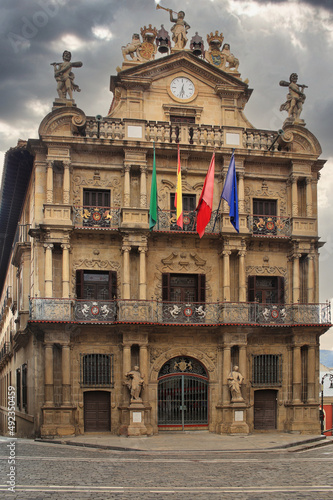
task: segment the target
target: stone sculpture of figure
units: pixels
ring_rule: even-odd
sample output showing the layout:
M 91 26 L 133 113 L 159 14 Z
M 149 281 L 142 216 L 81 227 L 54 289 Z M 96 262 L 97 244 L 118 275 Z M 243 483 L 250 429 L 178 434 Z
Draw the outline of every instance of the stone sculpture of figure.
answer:
M 122 53 L 125 61 L 128 61 L 127 56 L 128 55 L 130 55 L 131 59 L 136 60 L 137 60 L 137 55 L 136 55 L 138 48 L 142 47 L 141 46 L 141 43 L 139 34 L 135 33 L 134 33 L 132 37 L 132 41 L 125 46 L 122 47 Z
M 171 30 L 173 34 L 172 39 L 175 44 L 174 47 L 175 49 L 180 50 L 184 49 L 188 40 L 187 37 L 187 31 L 191 28 L 184 20 L 185 14 L 183 11 L 179 11 L 177 15 L 177 19 L 173 18 L 173 11 L 170 9 L 168 9 L 170 13 L 170 21 L 175 23 Z
M 302 109 L 306 97 L 304 93 L 304 88 L 309 88 L 305 85 L 301 85 L 297 84 L 298 76 L 296 73 L 292 73 L 289 78 L 289 82 L 284 81 L 280 81 L 279 84 L 281 86 L 289 86 L 289 91 L 287 95 L 287 101 L 280 106 L 280 111 L 284 111 L 284 110 L 288 112 L 288 119 L 293 122 L 299 119 Z
M 228 63 L 228 69 L 235 68 L 233 69 L 237 70 L 239 65 L 239 61 L 230 51 L 230 45 L 227 43 L 225 43 L 222 48 L 222 55 L 226 56 L 225 57 L 225 62 Z
M 239 367 L 234 365 L 233 369 L 228 378 L 228 385 L 230 389 L 232 398 L 232 402 L 237 402 L 244 401 L 244 400 L 241 393 L 241 386 L 244 380 L 244 378 L 239 371 Z
M 58 97 L 65 100 L 68 93 L 69 99 L 73 99 L 73 91 L 81 92 L 81 90 L 78 85 L 74 84 L 74 80 L 75 76 L 72 71 L 71 72 L 72 67 L 82 67 L 82 62 L 71 62 L 71 52 L 67 51 L 63 52 L 63 63 L 51 63 L 54 67 L 54 76 L 58 84 L 57 87 Z
M 132 399 L 136 400 L 140 398 L 140 395 L 144 380 L 143 379 L 139 370 L 139 366 L 135 366 L 133 370 L 127 373 L 126 374 L 127 382 L 126 380 L 126 385 L 129 389 L 130 390 L 131 398 Z

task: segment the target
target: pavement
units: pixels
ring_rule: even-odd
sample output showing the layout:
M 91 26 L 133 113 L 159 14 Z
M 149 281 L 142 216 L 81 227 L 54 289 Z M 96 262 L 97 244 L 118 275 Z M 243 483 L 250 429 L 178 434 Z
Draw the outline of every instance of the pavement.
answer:
M 204 431 L 167 432 L 165 431 L 153 436 L 129 437 L 119 436 L 108 433 L 87 433 L 83 435 L 52 439 L 36 439 L 36 441 L 50 443 L 123 451 L 172 452 L 197 451 L 228 451 L 233 452 L 260 451 L 288 449 L 292 451 L 299 451 L 315 447 L 333 444 L 333 436 L 305 435 L 291 433 L 273 432 L 257 432 L 246 435 L 220 435 Z

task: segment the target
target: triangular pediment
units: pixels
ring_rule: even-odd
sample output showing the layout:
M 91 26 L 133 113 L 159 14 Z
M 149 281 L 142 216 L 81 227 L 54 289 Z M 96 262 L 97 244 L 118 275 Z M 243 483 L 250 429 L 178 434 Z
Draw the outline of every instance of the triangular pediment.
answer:
M 222 70 L 202 59 L 195 56 L 189 51 L 180 51 L 170 55 L 148 62 L 139 64 L 137 63 L 120 71 L 116 77 L 111 77 L 111 86 L 110 90 L 114 91 L 117 85 L 121 83 L 128 87 L 141 84 L 143 88 L 148 88 L 153 81 L 159 80 L 182 71 L 200 80 L 213 87 L 221 87 L 245 94 L 249 97 L 252 91 L 245 82 L 231 73 Z

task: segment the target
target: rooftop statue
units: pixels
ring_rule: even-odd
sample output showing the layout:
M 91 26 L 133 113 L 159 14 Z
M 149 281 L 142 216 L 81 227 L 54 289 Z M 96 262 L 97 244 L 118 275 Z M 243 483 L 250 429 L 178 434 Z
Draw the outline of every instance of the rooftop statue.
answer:
M 165 10 L 170 13 L 170 21 L 175 23 L 171 30 L 173 34 L 172 39 L 174 43 L 174 49 L 179 50 L 184 49 L 188 40 L 187 35 L 188 30 L 190 29 L 190 25 L 184 20 L 185 15 L 184 11 L 175 12 L 170 9 L 162 7 L 157 4 L 156 8 Z M 177 13 L 177 18 L 173 18 L 173 13 Z
M 289 91 L 287 95 L 287 101 L 280 106 L 280 111 L 288 111 L 288 117 L 286 121 L 290 123 L 303 122 L 303 120 L 300 120 L 300 116 L 303 106 L 306 97 L 304 93 L 304 88 L 308 88 L 307 85 L 303 85 L 297 84 L 298 76 L 296 73 L 292 73 L 289 78 L 289 82 L 283 81 L 278 82 L 280 86 L 289 87 Z
M 122 52 L 125 62 L 130 60 L 126 57 L 129 55 L 133 61 L 138 62 L 146 62 L 154 59 L 157 51 L 157 47 L 155 41 L 157 33 L 157 29 L 153 28 L 151 24 L 149 24 L 148 29 L 145 25 L 141 30 L 141 34 L 143 41 L 141 42 L 139 34 L 134 33 L 132 37 L 132 41 L 127 44 L 128 45 L 122 47 Z
M 224 41 L 223 33 L 219 33 L 217 29 L 214 34 L 213 32 L 207 35 L 207 41 L 209 45 L 209 49 L 205 53 L 205 59 L 212 64 L 217 67 L 224 71 L 232 73 L 236 76 L 240 76 L 238 72 L 239 60 L 231 53 L 230 48 L 230 44 L 225 43 L 222 48 L 223 39 Z
M 70 70 L 74 67 L 82 67 L 82 62 L 71 62 L 71 52 L 65 50 L 63 53 L 63 63 L 51 63 L 54 67 L 54 76 L 57 82 L 57 89 L 58 95 L 60 99 L 66 99 L 66 96 L 68 93 L 69 99 L 73 99 L 73 91 L 81 92 L 81 90 L 78 85 L 74 84 L 75 74 Z

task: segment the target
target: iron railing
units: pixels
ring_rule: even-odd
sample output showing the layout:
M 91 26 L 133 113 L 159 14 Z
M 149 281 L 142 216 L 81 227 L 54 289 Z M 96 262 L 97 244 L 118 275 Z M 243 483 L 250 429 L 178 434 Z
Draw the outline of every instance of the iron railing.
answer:
M 292 228 L 291 225 L 291 218 L 283 216 L 275 216 L 253 215 L 248 215 L 248 228 L 250 232 L 255 235 L 276 236 L 283 236 L 287 237 L 291 235 Z
M 73 206 L 73 223 L 75 227 L 80 227 L 107 228 L 118 228 L 120 225 L 120 216 L 121 210 L 120 208 L 89 206 Z
M 178 226 L 177 223 L 176 212 L 171 210 L 164 210 L 158 209 L 158 218 L 157 223 L 154 228 L 155 231 L 177 231 L 196 232 L 196 223 L 197 211 L 183 211 L 183 229 Z M 219 233 L 221 230 L 221 214 L 217 214 L 217 210 L 213 210 L 210 221 L 205 229 L 205 233 L 213 233 L 214 228 L 214 233 Z M 216 224 L 214 223 L 216 218 Z
M 0 350 L 0 362 L 11 352 L 10 349 L 11 347 L 10 342 L 4 342 L 1 349 Z
M 263 325 L 293 325 L 297 324 L 304 325 L 310 324 L 331 325 L 331 306 L 329 302 L 316 304 L 267 304 L 239 302 L 194 303 L 182 302 L 172 302 L 148 300 L 125 300 L 121 299 L 109 300 L 62 299 L 50 298 L 31 298 L 30 303 L 30 321 L 72 321 L 80 323 L 94 323 L 98 322 L 109 323 L 123 322 L 130 323 L 184 324 L 203 325 L 234 324 L 245 325 L 250 324 Z

